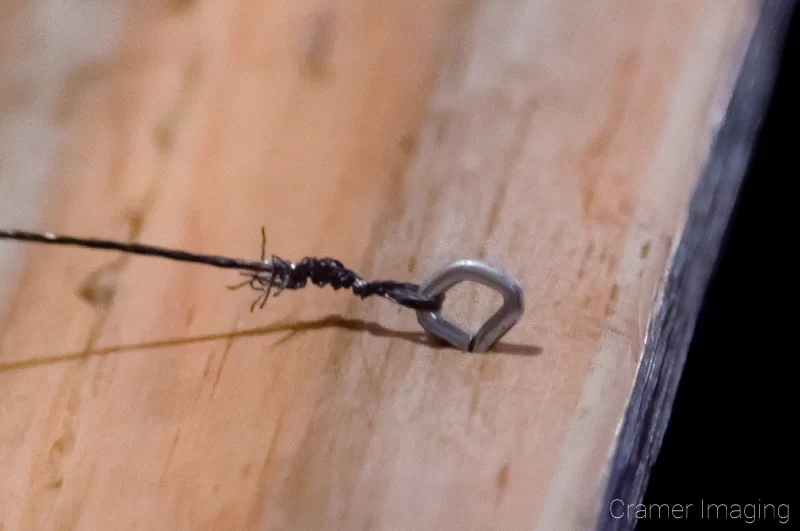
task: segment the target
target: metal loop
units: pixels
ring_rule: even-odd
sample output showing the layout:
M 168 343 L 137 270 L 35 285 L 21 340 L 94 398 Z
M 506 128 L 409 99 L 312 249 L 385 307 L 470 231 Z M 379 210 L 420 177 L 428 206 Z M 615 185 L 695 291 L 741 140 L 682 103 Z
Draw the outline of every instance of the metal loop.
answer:
M 473 352 L 485 352 L 490 348 L 516 324 L 524 311 L 523 295 L 520 286 L 512 279 L 502 272 L 492 268 L 482 262 L 471 260 L 459 260 L 434 274 L 421 286 L 420 291 L 427 296 L 441 295 L 457 284 L 466 281 L 474 281 L 493 289 L 503 296 L 504 301 L 501 307 L 474 335 L 450 322 L 442 316 L 441 311 L 417 311 L 418 322 L 425 330 L 464 351 Z

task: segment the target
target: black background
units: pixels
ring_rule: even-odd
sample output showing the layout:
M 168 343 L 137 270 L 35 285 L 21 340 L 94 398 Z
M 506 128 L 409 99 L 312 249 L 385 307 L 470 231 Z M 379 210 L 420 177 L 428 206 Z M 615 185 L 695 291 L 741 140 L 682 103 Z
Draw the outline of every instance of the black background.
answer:
M 795 407 L 800 390 L 800 374 L 795 370 L 799 327 L 796 282 L 800 239 L 793 227 L 800 212 L 800 197 L 793 186 L 799 175 L 800 129 L 796 102 L 800 96 L 798 69 L 798 14 L 796 9 L 784 51 L 782 66 L 770 108 L 712 281 L 709 286 L 662 449 L 655 465 L 644 503 L 689 503 L 766 504 L 789 503 L 789 523 L 783 526 L 774 520 L 757 520 L 751 524 L 730 518 L 714 522 L 699 519 L 699 512 L 689 520 L 639 519 L 637 530 L 688 528 L 764 528 L 787 529 L 800 522 L 800 506 L 793 504 L 794 492 L 800 490 L 794 457 L 800 418 Z

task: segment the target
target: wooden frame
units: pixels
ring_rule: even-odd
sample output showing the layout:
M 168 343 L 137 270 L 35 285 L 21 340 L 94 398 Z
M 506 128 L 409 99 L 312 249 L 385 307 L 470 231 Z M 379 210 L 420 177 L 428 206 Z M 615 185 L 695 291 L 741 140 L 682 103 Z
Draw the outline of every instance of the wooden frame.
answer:
M 137 241 L 210 253 L 255 257 L 260 225 L 267 226 L 270 250 L 288 258 L 331 255 L 368 277 L 420 281 L 455 258 L 477 258 L 504 269 L 521 282 L 528 306 L 522 320 L 491 354 L 467 354 L 433 344 L 410 313 L 388 303 L 312 289 L 280 295 L 262 313 L 248 313 L 248 296 L 223 290 L 235 277 L 204 267 L 60 248 L 0 244 L 0 478 L 0 529 L 86 528 L 299 529 L 621 529 L 632 522 L 609 518 L 603 506 L 616 497 L 640 500 L 666 422 L 695 318 L 769 97 L 784 26 L 793 2 L 667 2 L 510 0 L 499 2 L 351 0 L 340 2 L 111 2 L 58 12 L 61 3 L 16 1 L 0 6 L 0 143 L 2 208 L 0 225 Z M 472 325 L 489 313 L 496 302 L 467 289 L 454 295 L 446 310 Z

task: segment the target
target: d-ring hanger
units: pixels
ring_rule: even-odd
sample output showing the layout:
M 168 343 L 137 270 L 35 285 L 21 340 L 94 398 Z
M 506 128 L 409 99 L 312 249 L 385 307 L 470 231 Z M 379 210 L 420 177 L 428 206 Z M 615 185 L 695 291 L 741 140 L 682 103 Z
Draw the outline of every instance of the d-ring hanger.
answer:
M 460 260 L 434 274 L 425 285 L 387 280 L 367 281 L 335 259 L 306 257 L 296 263 L 274 256 L 266 260 L 266 233 L 262 227 L 260 260 L 254 261 L 224 256 L 203 254 L 140 243 L 35 232 L 0 228 L 0 241 L 5 239 L 53 245 L 75 246 L 90 249 L 106 250 L 200 264 L 227 269 L 236 269 L 247 279 L 228 288 L 238 289 L 247 285 L 259 293 L 249 308 L 263 307 L 270 296 L 276 296 L 285 290 L 302 289 L 309 283 L 319 287 L 330 286 L 335 290 L 346 288 L 362 299 L 371 296 L 380 296 L 417 312 L 418 321 L 425 330 L 464 351 L 483 352 L 492 347 L 519 319 L 523 311 L 523 297 L 519 285 L 505 274 L 481 262 L 470 260 Z M 474 281 L 485 285 L 502 294 L 504 302 L 499 311 L 493 316 L 473 335 L 443 318 L 441 312 L 444 293 L 453 286 L 464 281 Z
M 425 330 L 464 351 L 475 352 L 485 352 L 490 348 L 516 324 L 524 311 L 523 295 L 520 286 L 506 274 L 489 266 L 485 263 L 473 260 L 459 260 L 435 273 L 420 288 L 421 293 L 428 296 L 440 296 L 457 284 L 466 281 L 477 282 L 495 290 L 503 296 L 504 301 L 501 307 L 474 335 L 450 322 L 443 317 L 440 310 L 432 311 L 417 311 L 418 322 Z

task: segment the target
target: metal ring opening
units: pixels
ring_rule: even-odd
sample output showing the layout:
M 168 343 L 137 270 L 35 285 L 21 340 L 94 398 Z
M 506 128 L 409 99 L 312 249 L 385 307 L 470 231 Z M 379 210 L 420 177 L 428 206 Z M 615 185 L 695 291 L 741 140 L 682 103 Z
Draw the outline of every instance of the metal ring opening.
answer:
M 471 260 L 459 260 L 444 268 L 433 275 L 421 287 L 421 292 L 427 295 L 434 296 L 442 294 L 457 284 L 466 281 L 478 282 L 500 293 L 504 300 L 503 305 L 474 335 L 445 319 L 440 311 L 417 311 L 418 322 L 425 330 L 464 351 L 473 352 L 485 352 L 490 348 L 516 324 L 524 310 L 522 290 L 516 282 L 504 273 L 493 268 L 482 262 Z

